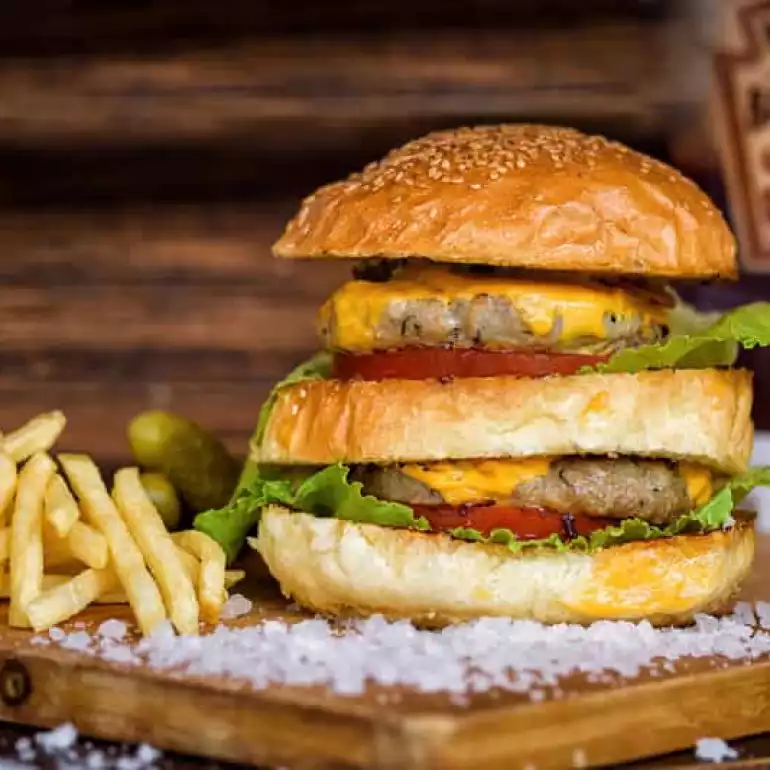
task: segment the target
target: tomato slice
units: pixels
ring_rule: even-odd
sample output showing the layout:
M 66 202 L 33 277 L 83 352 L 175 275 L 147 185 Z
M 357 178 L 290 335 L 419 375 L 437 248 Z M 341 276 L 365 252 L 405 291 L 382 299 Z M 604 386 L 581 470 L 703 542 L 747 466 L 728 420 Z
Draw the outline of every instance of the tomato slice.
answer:
M 473 348 L 419 347 L 408 347 L 402 349 L 361 354 L 335 353 L 332 377 L 343 380 L 356 379 L 370 380 L 397 379 L 411 380 L 445 378 L 513 376 L 536 377 L 551 375 L 570 375 L 576 373 L 581 367 L 594 365 L 608 360 L 610 355 L 595 355 L 519 350 L 490 350 Z
M 469 506 L 431 505 L 415 505 L 411 506 L 417 516 L 422 516 L 427 520 L 433 530 L 444 531 L 462 527 L 474 529 L 487 536 L 495 529 L 509 529 L 522 540 L 546 538 L 556 533 L 566 540 L 617 524 L 616 520 L 602 517 L 574 516 L 539 508 L 526 508 L 481 504 Z

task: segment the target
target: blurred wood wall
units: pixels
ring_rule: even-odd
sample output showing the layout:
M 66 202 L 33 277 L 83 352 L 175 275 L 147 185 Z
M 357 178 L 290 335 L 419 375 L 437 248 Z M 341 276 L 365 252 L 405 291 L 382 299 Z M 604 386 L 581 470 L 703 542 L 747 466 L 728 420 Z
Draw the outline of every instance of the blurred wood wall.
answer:
M 237 452 L 243 449 L 269 384 L 314 349 L 313 317 L 318 304 L 348 272 L 342 265 L 286 265 L 271 260 L 270 246 L 302 196 L 429 129 L 467 123 L 530 120 L 562 122 L 604 132 L 681 166 L 723 204 L 723 193 L 706 111 L 710 72 L 708 38 L 714 22 L 714 2 L 497 0 L 263 3 L 246 0 L 71 0 L 5 1 L 0 16 L 0 329 L 0 427 L 9 427 L 38 410 L 60 406 L 71 418 L 65 445 L 94 452 L 108 461 L 125 457 L 124 425 L 134 412 L 152 405 L 180 410 L 221 434 Z M 769 282 L 753 280 L 732 295 L 709 290 L 695 295 L 709 305 L 766 293 Z M 757 416 L 770 428 L 770 412 Z

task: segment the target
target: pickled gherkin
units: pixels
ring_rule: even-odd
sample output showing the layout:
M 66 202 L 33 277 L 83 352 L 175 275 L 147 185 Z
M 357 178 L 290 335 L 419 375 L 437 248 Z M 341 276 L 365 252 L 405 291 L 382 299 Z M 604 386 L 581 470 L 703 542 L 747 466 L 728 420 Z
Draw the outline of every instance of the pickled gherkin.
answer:
M 195 423 L 175 414 L 158 410 L 142 412 L 132 420 L 128 428 L 128 439 L 136 461 L 143 469 L 157 471 L 165 475 L 189 507 L 195 512 L 220 507 L 227 503 L 236 486 L 240 469 L 238 463 L 227 451 L 223 444 Z

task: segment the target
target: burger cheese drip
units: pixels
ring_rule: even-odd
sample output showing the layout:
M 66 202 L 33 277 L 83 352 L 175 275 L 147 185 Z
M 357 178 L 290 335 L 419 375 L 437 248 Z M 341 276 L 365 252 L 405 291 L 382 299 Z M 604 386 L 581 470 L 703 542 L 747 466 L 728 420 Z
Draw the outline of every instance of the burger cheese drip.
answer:
M 406 264 L 387 281 L 354 280 L 343 285 L 324 305 L 319 315 L 319 331 L 326 347 L 336 351 L 335 375 L 340 378 L 383 379 L 389 377 L 404 379 L 453 376 L 478 376 L 572 374 L 582 366 L 600 362 L 620 348 L 659 340 L 665 332 L 665 308 L 623 289 L 597 284 L 524 280 L 504 276 L 461 273 L 443 267 Z

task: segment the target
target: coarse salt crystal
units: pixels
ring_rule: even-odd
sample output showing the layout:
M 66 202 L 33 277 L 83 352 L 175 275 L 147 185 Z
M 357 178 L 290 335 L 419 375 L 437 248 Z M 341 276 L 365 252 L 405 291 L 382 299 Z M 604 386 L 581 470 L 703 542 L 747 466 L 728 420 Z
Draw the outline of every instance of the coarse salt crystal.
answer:
M 60 641 L 66 637 L 66 632 L 62 629 L 58 627 L 53 627 L 49 629 L 48 634 L 51 640 L 56 641 Z
M 146 743 L 139 744 L 136 754 L 137 761 L 141 761 L 146 764 L 150 764 L 157 761 L 163 754 L 156 748 Z
M 50 731 L 36 734 L 35 741 L 45 752 L 50 753 L 64 752 L 72 747 L 77 742 L 78 732 L 72 723 L 65 723 Z
M 88 651 L 91 646 L 92 638 L 86 631 L 79 631 L 67 634 L 58 642 L 62 647 L 66 649 L 85 652 Z
M 738 759 L 738 752 L 727 744 L 725 741 L 719 738 L 701 738 L 696 741 L 695 755 L 697 760 L 718 763 L 727 760 Z
M 249 599 L 239 594 L 232 594 L 222 607 L 220 615 L 221 619 L 234 619 L 247 614 L 251 611 L 253 604 Z
M 124 639 L 128 631 L 128 627 L 126 623 L 122 621 L 114 619 L 108 619 L 99 626 L 97 632 L 101 637 L 109 639 L 118 640 Z
M 654 629 L 648 622 L 598 622 L 587 627 L 564 624 L 548 627 L 535 622 L 492 618 L 451 626 L 437 632 L 418 629 L 406 621 L 389 622 L 379 615 L 362 621 L 334 624 L 315 618 L 291 624 L 272 619 L 243 629 L 220 625 L 209 635 L 177 637 L 168 622 L 136 644 L 99 635 L 92 638 L 80 631 L 65 635 L 59 645 L 127 664 L 142 664 L 156 670 L 176 669 L 190 674 L 232 677 L 261 689 L 273 684 L 301 686 L 324 685 L 339 695 L 358 695 L 370 684 L 411 687 L 418 691 L 465 695 L 496 690 L 526 694 L 534 701 L 563 696 L 560 684 L 567 675 L 580 674 L 592 683 L 616 685 L 620 679 L 648 671 L 660 676 L 677 670 L 675 662 L 682 658 L 712 658 L 714 665 L 751 660 L 770 653 L 770 636 L 747 624 L 756 611 L 740 605 L 736 614 L 722 618 L 700 615 L 691 627 Z M 756 608 L 757 615 L 770 614 L 769 605 Z
M 30 762 L 36 758 L 36 752 L 31 737 L 25 736 L 18 739 L 15 743 L 15 749 L 20 759 L 26 762 Z
M 755 610 L 759 626 L 763 629 L 770 630 L 770 602 L 760 601 L 755 603 Z
M 117 759 L 114 766 L 118 770 L 140 770 L 152 766 L 161 758 L 162 754 L 159 750 L 145 743 L 141 743 L 137 748 L 134 754 L 122 756 Z
M 572 766 L 575 768 L 583 768 L 587 766 L 587 757 L 585 751 L 579 748 L 573 751 L 572 756 Z
M 88 752 L 84 759 L 85 759 L 85 766 L 90 770 L 103 770 L 107 765 L 107 761 L 104 752 L 97 749 L 95 749 Z
M 756 617 L 752 605 L 748 602 L 742 601 L 735 604 L 733 611 L 733 615 L 738 622 L 742 622 L 746 625 L 753 626 L 756 624 Z
M 123 664 L 136 664 L 142 661 L 136 655 L 131 647 L 127 644 L 113 643 L 102 643 L 99 649 L 99 656 L 106 661 Z

